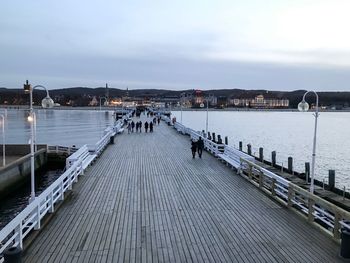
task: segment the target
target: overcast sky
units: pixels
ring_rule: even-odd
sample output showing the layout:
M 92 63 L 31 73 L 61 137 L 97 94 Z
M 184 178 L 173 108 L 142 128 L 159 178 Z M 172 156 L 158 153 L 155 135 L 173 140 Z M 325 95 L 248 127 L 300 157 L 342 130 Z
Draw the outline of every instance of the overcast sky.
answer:
M 310 89 L 319 90 L 341 90 L 350 91 L 350 0 L 184 0 L 168 1 L 164 0 L 126 1 L 110 0 L 106 1 L 72 0 L 49 1 L 45 0 L 12 0 L 1 2 L 0 29 L 0 87 L 21 88 L 26 78 L 34 85 L 41 84 L 51 89 L 76 86 L 87 86 L 91 87 L 104 86 L 107 81 L 111 87 L 183 89 L 193 88 L 206 89 L 233 88 L 283 90 Z

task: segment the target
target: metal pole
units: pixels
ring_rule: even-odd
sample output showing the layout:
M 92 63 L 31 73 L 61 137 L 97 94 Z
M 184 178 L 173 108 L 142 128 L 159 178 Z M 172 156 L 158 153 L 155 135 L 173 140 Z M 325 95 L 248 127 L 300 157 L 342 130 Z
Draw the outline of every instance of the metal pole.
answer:
M 181 116 L 180 121 L 182 125 L 182 101 L 181 103 Z
M 206 135 L 208 132 L 208 100 L 207 98 L 207 103 L 206 116 Z
M 37 128 L 36 124 L 37 124 L 36 120 L 36 116 L 35 112 L 33 112 L 33 116 L 34 128 L 34 141 L 33 139 L 34 147 L 34 152 L 38 151 L 37 150 L 37 143 L 36 141 L 37 137 L 36 132 L 37 134 Z
M 30 137 L 30 146 L 31 166 L 31 196 L 29 201 L 30 203 L 34 201 L 35 199 L 35 169 L 34 164 L 35 166 L 34 159 L 34 125 L 33 106 L 33 98 L 32 96 L 33 90 L 34 89 L 30 88 L 30 111 L 31 123 L 30 128 L 31 126 Z
M 313 141 L 313 146 L 312 159 L 311 176 L 311 181 L 310 192 L 313 193 L 314 191 L 314 179 L 315 167 L 316 149 L 317 130 L 318 116 L 319 116 L 318 107 L 318 96 L 316 92 L 316 101 L 315 118 L 314 134 Z
M 2 119 L 2 131 L 3 147 L 3 168 L 6 164 L 6 160 L 5 145 L 5 117 L 2 113 L 0 116 Z
M 311 177 L 310 192 L 313 193 L 314 193 L 314 180 L 315 166 L 316 152 L 316 148 L 317 130 L 317 123 L 319 115 L 319 99 L 318 94 L 314 91 L 308 91 L 304 94 L 303 99 L 304 102 L 307 94 L 311 92 L 315 94 L 316 98 L 316 102 L 315 115 L 314 113 L 315 119 L 314 131 L 313 142 L 312 159 L 311 168 Z

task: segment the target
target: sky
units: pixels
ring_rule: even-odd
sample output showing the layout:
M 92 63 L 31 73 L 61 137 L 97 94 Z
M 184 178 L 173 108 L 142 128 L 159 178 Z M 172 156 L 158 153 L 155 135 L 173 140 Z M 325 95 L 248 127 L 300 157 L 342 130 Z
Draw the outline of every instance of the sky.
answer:
M 232 88 L 282 90 L 350 91 L 350 36 L 349 32 L 350 18 L 350 1 L 345 0 L 185 0 L 168 1 L 164 0 L 130 1 L 109 0 L 91 1 L 92 0 L 58 1 L 36 0 L 13 0 L 2 2 L 0 20 L 0 87 L 21 88 L 27 78 L 34 86 L 40 84 L 50 89 L 80 86 L 95 87 L 104 86 L 107 82 L 110 87 L 135 89 L 144 88 L 155 88 L 179 90 L 186 89 L 227 89 Z

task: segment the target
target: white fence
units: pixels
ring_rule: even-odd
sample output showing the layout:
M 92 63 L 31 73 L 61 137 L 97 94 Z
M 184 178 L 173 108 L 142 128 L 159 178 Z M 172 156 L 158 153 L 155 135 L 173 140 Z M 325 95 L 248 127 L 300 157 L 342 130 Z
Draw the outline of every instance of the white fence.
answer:
M 343 228 L 350 230 L 350 213 L 347 211 L 335 205 L 316 195 L 311 193 L 263 167 L 256 162 L 254 157 L 227 145 L 217 144 L 205 138 L 205 135 L 195 131 L 177 122 L 176 122 L 173 127 L 179 132 L 185 135 L 189 135 L 192 139 L 197 140 L 200 136 L 204 139 L 205 149 L 219 159 L 225 162 L 236 169 L 238 173 L 258 187 L 263 191 L 271 196 L 290 209 L 301 215 L 311 223 L 322 229 L 336 240 L 340 240 L 340 233 Z M 170 118 L 163 116 L 162 119 L 169 123 Z
M 23 240 L 33 229 L 38 230 L 41 226 L 41 220 L 46 215 L 54 212 L 55 206 L 58 202 L 64 200 L 64 193 L 72 189 L 73 183 L 78 181 L 79 175 L 83 174 L 84 170 L 97 158 L 107 146 L 110 141 L 111 137 L 116 135 L 122 128 L 124 119 L 117 121 L 114 126 L 106 128 L 104 132 L 104 136 L 95 144 L 91 146 L 85 145 L 77 149 L 69 147 L 55 146 L 48 146 L 48 152 L 65 152 L 69 153 L 74 151 L 75 152 L 66 159 L 66 171 L 57 179 L 43 192 L 8 224 L 0 231 L 0 263 L 4 261 L 3 257 L 1 256 L 5 249 L 9 247 L 19 247 L 23 248 Z M 129 113 L 124 118 L 130 118 Z

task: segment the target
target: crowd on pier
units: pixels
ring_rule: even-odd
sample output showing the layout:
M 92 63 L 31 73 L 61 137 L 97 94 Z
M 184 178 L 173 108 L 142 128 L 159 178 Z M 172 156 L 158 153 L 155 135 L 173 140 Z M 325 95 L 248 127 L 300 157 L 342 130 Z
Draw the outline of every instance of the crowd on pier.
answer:
M 155 126 L 160 124 L 160 120 L 161 120 L 160 116 L 153 116 L 155 115 L 151 112 L 145 112 L 145 116 L 147 114 L 148 119 L 149 117 L 153 118 L 149 121 L 146 121 L 142 122 L 141 120 L 137 121 L 132 120 L 130 121 L 125 120 L 125 125 L 127 128 L 128 134 L 134 133 L 142 133 L 142 129 L 146 133 L 150 132 L 151 134 L 153 131 Z M 141 115 L 136 113 L 136 117 L 141 117 L 139 116 Z M 134 113 L 132 115 L 134 118 Z

